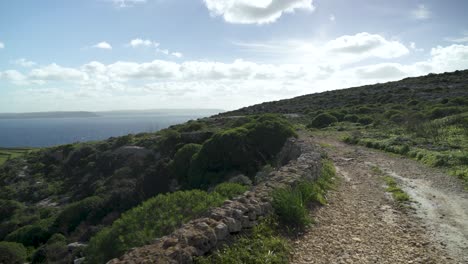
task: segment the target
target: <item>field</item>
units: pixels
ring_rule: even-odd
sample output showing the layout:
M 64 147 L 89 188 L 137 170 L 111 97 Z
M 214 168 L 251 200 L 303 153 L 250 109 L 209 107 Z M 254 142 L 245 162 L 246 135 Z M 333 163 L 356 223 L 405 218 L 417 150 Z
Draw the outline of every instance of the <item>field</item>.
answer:
M 0 148 L 0 166 L 8 160 L 14 158 L 19 157 L 31 151 L 31 149 L 27 148 Z

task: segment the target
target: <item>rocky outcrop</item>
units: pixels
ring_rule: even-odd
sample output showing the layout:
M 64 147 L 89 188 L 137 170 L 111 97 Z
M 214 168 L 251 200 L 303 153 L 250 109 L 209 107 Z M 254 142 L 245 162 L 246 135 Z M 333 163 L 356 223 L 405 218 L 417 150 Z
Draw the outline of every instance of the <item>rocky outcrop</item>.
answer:
M 274 189 L 289 186 L 293 186 L 304 179 L 314 180 L 320 175 L 321 163 L 321 156 L 310 144 L 293 138 L 284 147 L 292 150 L 300 150 L 300 155 L 289 155 L 298 157 L 277 170 L 270 173 L 268 180 L 257 185 L 242 195 L 230 200 L 225 201 L 223 206 L 213 209 L 203 218 L 192 220 L 171 234 L 158 239 L 152 244 L 132 250 L 118 259 L 107 262 L 111 264 L 122 263 L 165 263 L 169 264 L 176 263 L 193 263 L 193 257 L 203 255 L 214 249 L 235 234 L 239 233 L 244 229 L 249 229 L 256 225 L 257 221 L 273 212 L 271 201 L 271 193 Z M 289 153 L 286 149 L 284 153 Z

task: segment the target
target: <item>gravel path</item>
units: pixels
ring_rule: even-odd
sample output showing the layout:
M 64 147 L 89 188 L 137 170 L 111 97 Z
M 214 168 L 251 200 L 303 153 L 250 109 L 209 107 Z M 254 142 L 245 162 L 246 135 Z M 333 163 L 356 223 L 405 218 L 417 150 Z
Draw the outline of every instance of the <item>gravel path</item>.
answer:
M 329 193 L 329 204 L 310 213 L 316 222 L 303 236 L 294 241 L 293 263 L 455 263 L 468 263 L 468 201 L 467 192 L 462 189 L 462 184 L 456 179 L 426 167 L 414 161 L 357 146 L 351 146 L 340 142 L 330 137 L 316 137 L 309 140 L 321 143 L 335 163 L 339 179 L 337 188 Z M 381 175 L 371 168 L 376 166 L 395 179 L 411 197 L 413 201 L 409 207 L 400 206 L 385 190 L 384 182 Z

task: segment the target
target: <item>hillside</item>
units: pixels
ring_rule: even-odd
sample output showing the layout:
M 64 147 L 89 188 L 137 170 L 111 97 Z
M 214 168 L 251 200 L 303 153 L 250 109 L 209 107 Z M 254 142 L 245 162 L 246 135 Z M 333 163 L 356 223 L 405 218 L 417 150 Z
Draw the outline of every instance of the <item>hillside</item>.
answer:
M 70 144 L 47 148 L 28 150 L 10 155 L 0 167 L 0 203 L 1 207 L 0 230 L 0 249 L 20 255 L 19 260 L 35 263 L 70 263 L 75 259 L 86 257 L 87 263 L 102 263 L 120 256 L 132 248 L 151 244 L 154 239 L 169 234 L 184 223 L 201 216 L 211 208 L 221 205 L 224 201 L 244 192 L 279 165 L 277 156 L 288 138 L 297 136 L 298 130 L 308 143 L 310 138 L 328 136 L 346 143 L 377 149 L 407 157 L 427 165 L 439 168 L 465 181 L 468 187 L 468 70 L 406 79 L 400 81 L 307 95 L 285 100 L 265 103 L 170 127 L 155 133 L 143 133 L 114 138 L 103 141 Z M 314 194 L 314 198 L 309 194 L 308 202 L 326 203 L 322 187 L 331 188 L 327 182 L 303 187 Z M 291 198 L 300 204 L 302 217 L 306 217 L 305 193 Z M 298 221 L 300 226 L 309 221 L 291 216 L 286 223 Z M 403 191 L 394 188 L 397 196 L 404 197 Z M 292 191 L 288 189 L 282 194 L 285 198 Z M 295 210 L 288 208 L 283 217 Z M 290 204 L 286 198 L 283 206 Z
M 401 104 L 421 102 L 441 103 L 447 99 L 459 97 L 465 100 L 468 96 L 468 70 L 439 74 L 431 74 L 420 77 L 408 78 L 398 81 L 330 91 L 300 96 L 295 98 L 263 103 L 220 114 L 222 116 L 229 116 L 264 113 L 305 114 L 315 111 L 321 110 L 336 109 L 369 105 L 369 107 L 393 104 Z

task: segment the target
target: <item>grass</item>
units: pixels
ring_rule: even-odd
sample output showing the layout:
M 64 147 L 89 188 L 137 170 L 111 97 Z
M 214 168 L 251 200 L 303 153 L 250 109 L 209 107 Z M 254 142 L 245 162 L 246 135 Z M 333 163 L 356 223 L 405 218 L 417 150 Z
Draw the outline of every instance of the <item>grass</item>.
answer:
M 327 191 L 333 187 L 333 183 L 336 173 L 335 168 L 331 160 L 326 159 L 322 159 L 322 164 L 321 175 L 316 181 L 303 181 L 293 187 L 284 188 L 278 189 L 273 192 L 273 200 L 272 205 L 278 218 L 278 222 L 288 230 L 293 231 L 303 229 L 314 221 L 308 216 L 308 205 L 315 203 L 323 205 L 327 203 L 326 196 Z
M 291 247 L 285 238 L 284 238 L 279 235 L 277 222 L 272 218 L 267 218 L 252 229 L 251 234 L 242 235 L 237 238 L 234 243 L 224 246 L 209 256 L 201 257 L 195 259 L 195 264 L 235 264 L 239 263 L 260 264 L 284 264 L 289 263 L 289 252 L 291 251 Z
M 31 149 L 27 148 L 0 148 L 0 166 L 8 160 L 22 156 L 28 153 Z
M 394 178 L 393 178 L 389 176 L 384 176 L 384 181 L 386 182 L 387 186 L 386 191 L 390 192 L 395 200 L 399 202 L 406 202 L 410 200 L 410 199 L 409 195 L 405 193 L 402 189 L 398 187 L 397 183 Z

